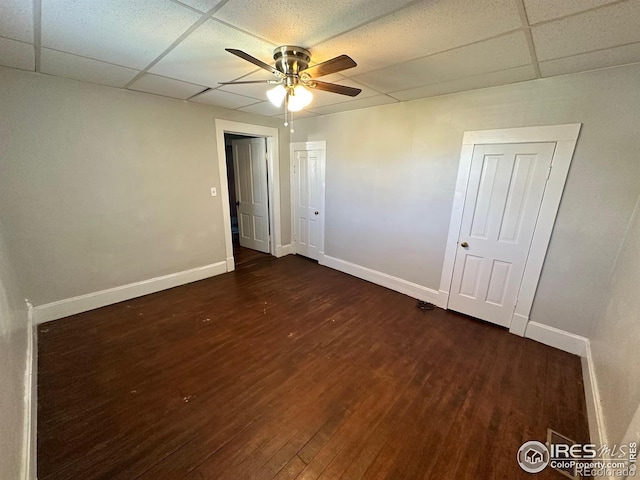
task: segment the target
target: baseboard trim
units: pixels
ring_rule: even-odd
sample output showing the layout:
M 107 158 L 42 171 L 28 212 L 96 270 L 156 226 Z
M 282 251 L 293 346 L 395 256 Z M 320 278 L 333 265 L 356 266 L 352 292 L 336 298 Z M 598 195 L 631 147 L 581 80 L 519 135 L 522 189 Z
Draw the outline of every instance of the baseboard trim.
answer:
M 549 326 L 535 322 L 529 321 L 526 328 L 525 337 L 553 347 L 585 358 L 587 354 L 588 339 L 584 337 Z
M 22 479 L 27 480 L 35 480 L 36 476 L 37 416 L 37 329 L 34 323 L 34 308 L 27 299 L 27 348 L 24 381 L 24 410 L 23 433 Z
M 325 254 L 320 257 L 319 263 L 323 265 L 371 282 L 409 296 L 432 303 L 440 307 L 442 307 L 438 291 L 414 283 L 400 278 L 396 277 L 365 267 L 343 260 L 329 256 Z
M 284 245 L 277 245 L 276 248 L 276 257 L 279 258 L 284 256 L 293 254 L 294 253 L 293 246 L 292 244 L 288 244 Z
M 590 343 L 587 339 L 586 355 L 582 359 L 583 380 L 585 391 L 586 404 L 591 442 L 598 444 L 603 444 L 607 443 L 607 438 L 604 426 L 604 420 L 600 398 L 598 384 Z
M 228 261 L 220 262 L 147 280 L 71 298 L 34 307 L 34 320 L 37 325 L 50 321 L 91 310 L 105 306 L 193 282 L 228 272 Z

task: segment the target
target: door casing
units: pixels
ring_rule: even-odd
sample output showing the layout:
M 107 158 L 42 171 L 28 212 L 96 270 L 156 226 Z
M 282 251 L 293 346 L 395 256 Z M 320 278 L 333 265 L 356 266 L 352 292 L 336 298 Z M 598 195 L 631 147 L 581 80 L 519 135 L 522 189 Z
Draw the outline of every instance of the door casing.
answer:
M 474 131 L 464 132 L 457 180 L 439 291 L 443 305 L 448 306 L 450 288 L 452 280 L 456 254 L 474 149 L 476 145 L 548 142 L 556 142 L 556 147 L 551 164 L 551 170 L 542 201 L 525 268 L 510 326 L 510 332 L 521 336 L 525 335 L 531 309 L 555 221 L 581 126 L 579 123 L 573 124 Z
M 227 271 L 233 271 L 235 267 L 231 229 L 231 219 L 229 203 L 229 193 L 227 181 L 227 170 L 224 133 L 229 133 L 257 137 L 264 137 L 266 141 L 268 170 L 269 224 L 271 233 L 270 240 L 270 253 L 277 257 L 282 256 L 281 233 L 279 159 L 279 147 L 278 136 L 279 132 L 277 128 L 242 123 L 225 120 L 215 119 L 215 123 L 220 183 L 220 195 L 222 203 L 223 218 L 224 226 Z

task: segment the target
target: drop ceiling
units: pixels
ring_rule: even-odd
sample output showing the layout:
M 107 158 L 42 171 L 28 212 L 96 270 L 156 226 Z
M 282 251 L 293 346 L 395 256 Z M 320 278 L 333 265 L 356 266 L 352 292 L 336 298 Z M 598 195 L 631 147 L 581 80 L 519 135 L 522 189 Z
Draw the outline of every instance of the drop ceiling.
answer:
M 311 0 L 98 0 L 0 0 L 0 65 L 275 117 L 281 112 L 266 101 L 267 85 L 219 86 L 219 81 L 269 79 L 269 74 L 224 51 L 228 47 L 240 49 L 271 64 L 273 47 L 290 43 L 311 49 L 314 64 L 346 52 L 359 63 L 355 68 L 321 79 L 360 88 L 364 91 L 356 99 L 317 91 L 304 117 L 337 112 L 625 64 L 640 62 L 640 0 L 329 0 L 322 2 Z

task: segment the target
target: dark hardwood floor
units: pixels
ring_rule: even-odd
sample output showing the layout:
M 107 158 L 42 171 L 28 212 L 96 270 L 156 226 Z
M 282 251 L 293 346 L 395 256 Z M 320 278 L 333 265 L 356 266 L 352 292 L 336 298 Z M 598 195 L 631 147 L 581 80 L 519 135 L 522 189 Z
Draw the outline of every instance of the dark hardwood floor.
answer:
M 254 265 L 256 263 L 264 261 L 270 261 L 274 259 L 272 255 L 243 247 L 234 241 L 233 246 L 234 261 L 236 268 L 242 268 Z
M 564 479 L 560 474 L 548 469 L 537 475 L 525 474 L 516 463 L 516 451 L 525 440 L 544 440 L 548 426 L 578 441 L 587 441 L 588 433 L 579 358 L 513 335 L 503 329 L 440 309 L 421 313 L 413 299 L 292 255 L 253 263 L 234 272 L 42 325 L 39 329 L 38 418 L 38 479 L 89 479 L 368 480 L 391 479 Z

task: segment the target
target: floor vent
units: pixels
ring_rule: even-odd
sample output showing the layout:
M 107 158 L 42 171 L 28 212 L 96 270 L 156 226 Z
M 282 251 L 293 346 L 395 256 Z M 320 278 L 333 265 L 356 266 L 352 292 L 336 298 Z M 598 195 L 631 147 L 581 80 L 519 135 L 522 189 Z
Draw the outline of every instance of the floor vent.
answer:
M 551 429 L 547 429 L 547 446 L 549 449 L 551 444 L 557 445 L 562 444 L 570 446 L 575 445 L 577 442 L 566 437 Z M 563 468 L 559 468 L 551 467 L 565 476 L 573 480 L 580 480 L 582 477 L 578 475 L 576 471 L 575 465 L 573 468 L 569 467 Z M 568 457 L 567 460 L 571 460 Z

